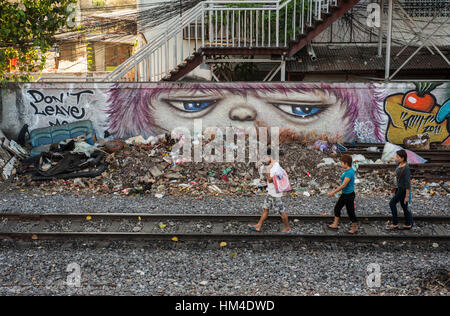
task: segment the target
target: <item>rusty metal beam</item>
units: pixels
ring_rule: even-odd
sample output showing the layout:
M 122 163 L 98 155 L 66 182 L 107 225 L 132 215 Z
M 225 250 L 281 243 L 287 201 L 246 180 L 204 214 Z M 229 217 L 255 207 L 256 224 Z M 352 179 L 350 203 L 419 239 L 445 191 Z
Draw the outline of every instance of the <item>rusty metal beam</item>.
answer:
M 166 78 L 165 80 L 172 81 L 178 80 L 188 73 L 193 70 L 202 63 L 202 55 L 206 56 L 221 55 L 281 55 L 285 54 L 288 50 L 284 49 L 272 47 L 264 48 L 243 48 L 245 47 L 237 48 L 213 47 L 206 47 L 201 49 L 201 54 L 196 55 L 193 60 L 188 60 L 186 65 L 178 70 L 177 72 L 170 72 L 171 74 L 170 78 Z
M 318 35 L 325 30 L 337 20 L 341 17 L 358 3 L 361 1 L 359 0 L 340 0 L 338 6 L 332 13 L 332 14 L 325 19 L 313 29 L 307 33 L 305 37 L 301 38 L 300 41 L 292 43 L 289 48 L 288 57 L 291 57 L 297 53 L 301 49 L 307 45 L 310 42 Z
M 196 54 L 193 59 L 187 60 L 187 64 L 176 72 L 171 71 L 170 74 L 171 74 L 170 78 L 165 79 L 165 80 L 170 81 L 175 81 L 180 79 L 187 74 L 193 70 L 198 66 L 201 64 L 203 59 L 201 54 Z

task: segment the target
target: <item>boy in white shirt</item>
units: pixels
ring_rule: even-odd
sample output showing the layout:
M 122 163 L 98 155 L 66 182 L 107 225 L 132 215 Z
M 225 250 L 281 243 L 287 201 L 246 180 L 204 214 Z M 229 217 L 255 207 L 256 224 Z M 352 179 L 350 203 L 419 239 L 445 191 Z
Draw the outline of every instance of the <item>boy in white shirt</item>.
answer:
M 268 187 L 268 193 L 264 202 L 263 209 L 263 213 L 258 223 L 253 226 L 248 226 L 251 230 L 259 232 L 264 222 L 268 218 L 269 210 L 272 209 L 279 212 L 281 216 L 284 226 L 283 233 L 290 233 L 291 231 L 287 214 L 286 214 L 284 205 L 281 199 L 284 193 L 277 193 L 273 181 L 273 177 L 283 175 L 283 170 L 279 164 L 278 161 L 274 160 L 271 154 L 271 150 L 270 147 L 267 151 L 267 155 L 264 159 L 266 164 L 268 164 L 266 171 L 266 176 Z

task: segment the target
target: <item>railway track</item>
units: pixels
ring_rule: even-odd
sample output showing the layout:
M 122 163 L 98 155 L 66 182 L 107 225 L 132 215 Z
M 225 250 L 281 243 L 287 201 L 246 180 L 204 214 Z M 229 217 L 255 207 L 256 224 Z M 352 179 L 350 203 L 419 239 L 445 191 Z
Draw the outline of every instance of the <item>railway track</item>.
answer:
M 351 155 L 358 154 L 363 154 L 366 158 L 374 160 L 381 159 L 382 154 L 383 150 L 384 144 L 356 144 L 352 145 L 348 144 L 343 146 L 347 147 L 347 151 L 343 152 Z M 427 159 L 429 163 L 437 163 L 450 164 L 450 148 L 447 150 L 442 147 L 431 147 L 431 150 L 412 150 L 417 154 L 425 159 Z M 371 147 L 377 147 L 377 152 L 366 150 Z
M 414 230 L 406 231 L 386 231 L 385 227 L 390 218 L 386 216 L 360 216 L 360 232 L 355 235 L 346 234 L 349 224 L 347 219 L 343 217 L 343 223 L 337 232 L 327 228 L 327 224 L 331 223 L 333 216 L 297 215 L 291 215 L 290 220 L 292 228 L 292 234 L 282 234 L 280 216 L 270 215 L 261 232 L 253 232 L 248 229 L 248 224 L 254 224 L 259 219 L 259 215 L 202 215 L 134 214 L 126 213 L 114 214 L 110 213 L 78 214 L 0 214 L 0 239 L 7 240 L 73 240 L 77 239 L 110 240 L 150 240 L 157 241 L 174 240 L 178 241 L 196 240 L 200 241 L 211 240 L 225 241 L 240 240 L 310 240 L 318 241 L 331 240 L 377 241 L 386 240 L 425 241 L 423 240 L 444 241 L 450 241 L 450 216 L 416 216 Z
M 450 163 L 445 164 L 441 163 L 427 163 L 425 164 L 410 164 L 411 174 L 412 178 L 430 180 L 450 180 Z M 394 171 L 397 165 L 393 164 L 360 164 L 358 167 L 358 172 L 362 173 L 371 171 L 376 170 L 380 170 L 384 172 L 389 171 Z
M 411 172 L 413 178 L 435 181 L 441 180 L 445 181 L 450 180 L 450 148 L 445 148 L 450 146 L 435 146 L 431 145 L 431 150 L 418 150 L 413 152 L 428 160 L 428 162 L 424 164 L 410 164 Z M 362 154 L 367 158 L 373 160 L 381 159 L 384 144 L 359 143 L 355 144 L 349 144 L 347 143 L 343 145 L 348 149 L 344 153 L 352 155 L 357 154 Z M 387 171 L 396 169 L 394 164 L 362 164 L 358 166 L 359 172 L 368 172 L 374 170 Z M 367 151 L 368 147 L 376 147 L 378 152 Z
M 383 143 L 357 143 L 353 144 L 349 143 L 344 143 L 343 145 L 348 149 L 365 149 L 369 147 L 377 147 L 377 148 L 382 150 L 383 149 L 385 144 Z M 443 151 L 450 151 L 450 148 L 447 146 L 445 146 L 433 144 L 430 145 L 430 150 L 432 151 L 436 150 Z

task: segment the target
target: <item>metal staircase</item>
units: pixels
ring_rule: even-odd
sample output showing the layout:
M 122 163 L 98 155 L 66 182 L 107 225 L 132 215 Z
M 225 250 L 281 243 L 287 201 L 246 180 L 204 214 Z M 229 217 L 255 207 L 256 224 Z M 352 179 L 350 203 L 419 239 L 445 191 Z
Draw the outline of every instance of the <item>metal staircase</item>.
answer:
M 210 0 L 201 2 L 181 16 L 166 22 L 155 31 L 155 36 L 144 46 L 107 76 L 103 81 L 110 82 L 120 82 L 127 81 L 138 82 L 168 80 L 173 81 L 180 79 L 201 64 L 206 57 L 221 55 L 279 55 L 283 58 L 292 56 L 309 43 L 316 36 L 359 2 L 360 0 L 232 0 L 225 1 L 214 0 Z

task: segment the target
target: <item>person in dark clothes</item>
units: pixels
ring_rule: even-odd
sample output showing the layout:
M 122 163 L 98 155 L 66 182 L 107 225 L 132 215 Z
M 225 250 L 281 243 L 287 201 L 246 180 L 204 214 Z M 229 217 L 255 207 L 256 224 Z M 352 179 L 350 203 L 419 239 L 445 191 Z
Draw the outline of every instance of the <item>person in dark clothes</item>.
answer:
M 357 219 L 355 213 L 355 194 L 354 190 L 355 174 L 354 169 L 350 166 L 352 166 L 352 157 L 346 154 L 341 157 L 341 166 L 345 171 L 341 176 L 341 185 L 327 195 L 331 197 L 337 193 L 342 191 L 341 195 L 338 200 L 335 206 L 334 211 L 335 216 L 333 224 L 327 226 L 331 229 L 338 229 L 339 222 L 341 210 L 345 204 L 347 212 L 352 223 L 352 228 L 347 232 L 354 235 L 357 231 Z
M 409 200 L 411 187 L 410 182 L 411 176 L 409 164 L 407 162 L 407 154 L 405 150 L 400 150 L 396 152 L 396 160 L 398 164 L 396 171 L 396 186 L 395 193 L 389 204 L 392 214 L 392 224 L 387 227 L 388 230 L 399 229 L 411 229 L 413 225 L 413 217 L 411 212 L 408 207 Z M 397 204 L 399 201 L 403 210 L 405 218 L 405 225 L 402 227 L 398 227 Z

